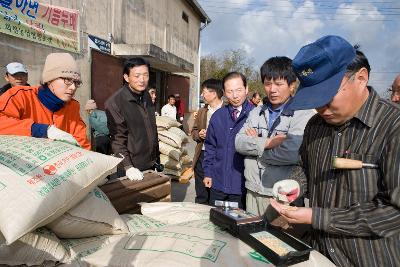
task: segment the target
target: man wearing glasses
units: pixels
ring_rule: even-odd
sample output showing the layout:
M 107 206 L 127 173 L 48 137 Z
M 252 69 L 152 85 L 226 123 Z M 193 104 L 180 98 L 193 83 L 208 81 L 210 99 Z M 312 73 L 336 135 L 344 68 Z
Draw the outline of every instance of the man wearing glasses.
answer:
M 395 103 L 400 104 L 400 73 L 395 79 L 393 82 L 391 90 L 391 101 Z
M 79 102 L 73 99 L 75 92 L 81 85 L 80 71 L 73 57 L 67 53 L 52 53 L 47 56 L 42 75 L 42 86 L 17 86 L 10 89 L 0 97 L 0 134 L 7 135 L 15 135 L 30 136 L 65 141 L 82 147 L 86 149 L 90 149 L 90 144 L 86 136 L 86 126 L 80 116 L 80 107 Z

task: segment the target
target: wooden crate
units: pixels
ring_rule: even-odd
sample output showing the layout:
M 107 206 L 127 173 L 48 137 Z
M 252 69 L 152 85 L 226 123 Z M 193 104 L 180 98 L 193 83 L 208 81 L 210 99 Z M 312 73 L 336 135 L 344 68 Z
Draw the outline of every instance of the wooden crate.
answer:
M 137 203 L 143 202 L 147 202 L 170 201 L 171 197 L 171 186 L 170 177 L 159 173 L 152 172 L 152 173 L 144 173 L 144 179 L 140 181 L 132 181 L 125 177 L 112 180 L 100 187 L 102 191 L 106 194 L 116 209 L 120 214 L 127 213 L 140 213 L 140 205 Z

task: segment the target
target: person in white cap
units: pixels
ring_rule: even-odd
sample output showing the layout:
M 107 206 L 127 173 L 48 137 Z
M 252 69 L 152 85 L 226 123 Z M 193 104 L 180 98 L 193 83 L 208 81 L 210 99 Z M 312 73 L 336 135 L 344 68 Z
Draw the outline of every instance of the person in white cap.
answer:
M 16 62 L 12 62 L 7 65 L 5 69 L 6 69 L 6 72 L 4 77 L 7 82 L 4 86 L 0 88 L 0 95 L 1 95 L 8 90 L 13 87 L 18 86 L 29 86 L 28 82 L 27 84 L 28 78 L 28 73 L 27 69 L 22 63 Z
M 89 121 L 90 125 L 93 130 L 94 144 L 94 151 L 104 154 L 111 154 L 111 143 L 109 134 L 109 130 L 107 126 L 107 120 L 106 113 L 103 111 L 98 109 L 96 103 L 94 99 L 90 99 L 86 102 L 85 109 L 89 115 Z
M 90 150 L 90 144 L 86 136 L 86 126 L 80 116 L 80 107 L 79 102 L 73 99 L 74 94 L 81 84 L 80 72 L 77 64 L 73 57 L 67 53 L 52 53 L 47 56 L 42 75 L 42 86 L 17 86 L 10 89 L 3 94 L 0 98 L 0 134 L 7 135 L 14 135 L 31 136 L 41 138 L 46 138 L 68 142 Z

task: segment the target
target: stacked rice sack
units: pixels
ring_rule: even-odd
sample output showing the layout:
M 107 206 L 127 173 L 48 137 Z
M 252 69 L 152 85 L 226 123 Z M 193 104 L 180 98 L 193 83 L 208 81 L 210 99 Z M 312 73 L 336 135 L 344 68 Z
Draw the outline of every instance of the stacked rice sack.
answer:
M 183 148 L 185 143 L 189 142 L 189 137 L 179 128 L 181 124 L 175 120 L 165 116 L 156 116 L 156 122 L 157 126 L 159 143 L 160 154 L 160 161 L 164 166 L 164 174 L 171 175 L 176 177 L 180 177 L 185 170 L 189 168 L 193 160 L 187 155 L 187 151 Z
M 103 183 L 108 175 L 114 172 L 121 159 L 86 150 L 63 142 L 46 139 L 20 136 L 0 135 L 0 264 L 15 265 L 43 265 L 50 266 L 60 263 L 71 264 L 80 255 L 87 255 L 97 250 L 92 247 L 85 251 L 85 245 L 88 238 L 94 239 L 98 249 L 111 240 L 115 240 L 122 237 L 129 232 L 128 226 L 114 208 L 107 197 L 97 186 Z M 70 243 L 78 244 L 79 251 L 71 249 Z M 71 237 L 74 241 L 68 241 Z
M 240 266 L 264 267 L 273 265 L 265 258 L 239 239 L 234 237 L 227 232 L 215 225 L 209 220 L 210 206 L 186 202 L 168 203 L 143 203 L 141 209 L 142 215 L 122 215 L 129 228 L 130 234 L 126 235 L 118 240 L 109 242 L 97 251 L 83 258 L 80 266 L 163 266 L 197 266 L 201 267 Z M 312 251 L 309 260 L 293 266 L 322 267 L 335 267 L 328 259 L 316 251 Z

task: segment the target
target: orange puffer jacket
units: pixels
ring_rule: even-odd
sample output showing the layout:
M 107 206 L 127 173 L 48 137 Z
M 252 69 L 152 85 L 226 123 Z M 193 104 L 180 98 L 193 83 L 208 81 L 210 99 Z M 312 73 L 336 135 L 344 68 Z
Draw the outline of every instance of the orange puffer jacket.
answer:
M 18 86 L 10 89 L 0 97 L 0 134 L 7 135 L 11 135 L 32 136 L 31 131 L 32 124 L 36 123 L 53 125 L 62 130 L 71 134 L 83 148 L 90 150 L 90 143 L 86 136 L 86 126 L 80 116 L 80 107 L 79 102 L 73 99 L 65 104 L 60 110 L 53 112 L 46 108 L 40 101 L 38 97 L 38 93 L 39 87 L 35 86 Z

